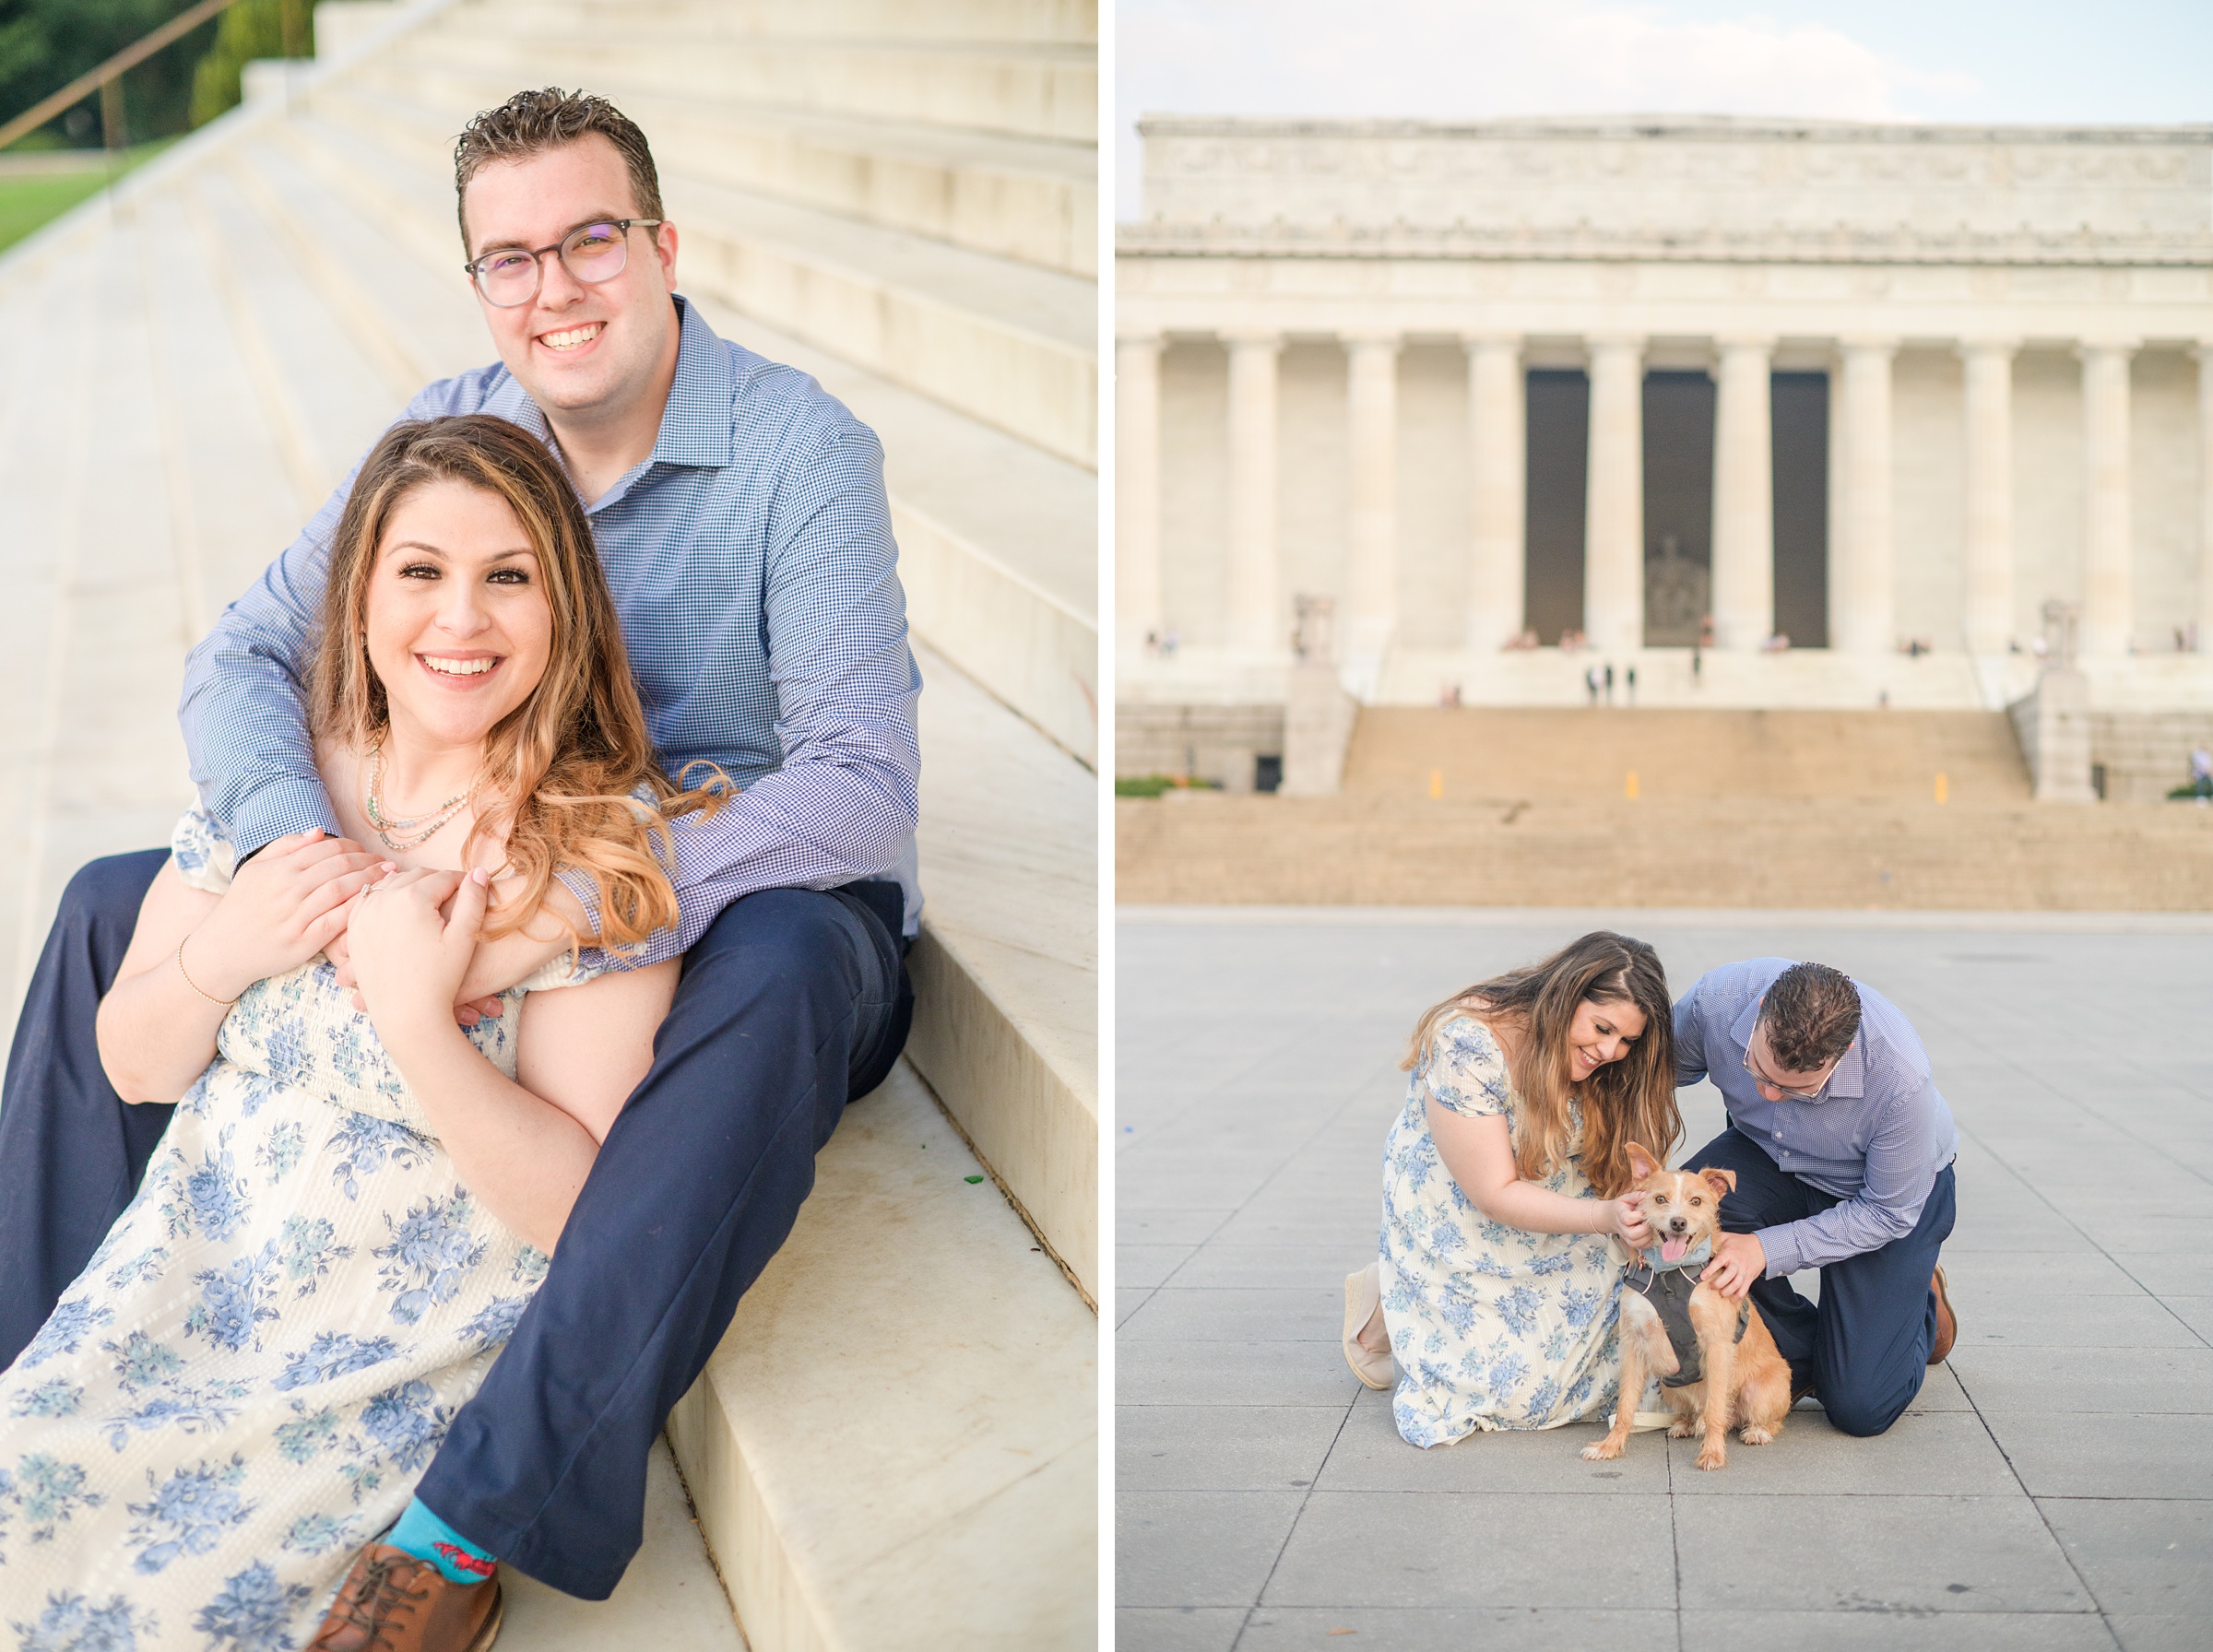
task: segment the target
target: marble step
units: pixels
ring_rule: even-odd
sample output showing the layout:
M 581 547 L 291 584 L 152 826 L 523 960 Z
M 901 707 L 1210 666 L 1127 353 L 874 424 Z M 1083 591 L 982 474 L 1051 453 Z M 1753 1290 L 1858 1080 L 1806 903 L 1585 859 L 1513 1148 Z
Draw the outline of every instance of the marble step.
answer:
M 923 643 L 916 651 L 926 685 L 918 712 L 924 760 L 918 843 L 925 904 L 923 930 L 909 959 L 918 997 L 908 1055 L 1081 1288 L 1095 1303 L 1098 1293 L 1097 779 Z
M 613 100 L 646 131 L 659 168 L 1085 277 L 1097 274 L 1095 150 L 1089 148 L 743 105 L 621 85 L 595 76 L 592 87 Z M 389 131 L 392 140 L 446 168 L 458 124 L 469 112 L 499 103 L 515 88 L 513 77 L 379 59 L 314 92 L 315 103 L 327 112 L 355 104 L 344 119 Z
M 727 336 L 812 373 L 881 435 L 914 627 L 998 696 L 1083 761 L 1095 761 L 1097 657 L 1095 559 L 1096 479 L 1091 473 L 706 300 L 708 318 Z M 433 215 L 442 183 L 396 169 L 363 171 L 331 147 L 302 139 L 295 123 L 268 138 L 240 146 L 232 170 L 252 175 L 286 246 L 323 254 L 328 289 L 343 310 L 349 334 L 378 355 L 412 364 L 387 384 L 420 383 L 479 364 L 489 352 L 474 302 L 454 267 L 458 237 Z M 376 269 L 373 282 L 351 274 Z
M 537 28 L 525 6 L 522 26 L 497 6 L 456 9 L 392 48 L 396 61 L 466 69 L 542 83 L 547 76 L 657 88 L 669 92 L 858 118 L 888 120 L 1088 145 L 1097 142 L 1096 49 L 1091 42 L 1065 42 L 888 40 L 878 36 L 819 37 L 751 36 L 593 27 L 575 39 L 565 30 Z
M 1368 795 L 1296 798 L 1189 793 L 1156 801 L 1124 799 L 1116 804 L 1117 895 L 1125 903 L 1205 903 L 1828 909 L 2103 911 L 2213 911 L 2213 811 L 2173 805 L 2055 805 L 1806 798 L 1710 803 L 1468 800 Z
M 787 1243 L 745 1297 L 709 1369 L 670 1418 L 670 1438 L 741 1627 L 756 1652 L 1055 1652 L 1096 1645 L 1096 1322 L 982 1173 L 914 1069 L 904 1062 L 878 1093 L 853 1104 L 817 1162 L 817 1183 Z
M 802 7 L 785 0 L 500 0 L 495 16 L 526 19 L 549 32 L 578 30 L 675 32 L 743 40 L 786 38 L 1097 44 L 1096 0 L 932 0 L 926 6 L 908 0 L 811 0 Z
M 687 284 L 853 362 L 1080 464 L 1095 463 L 1097 378 L 1093 329 L 1098 289 L 1091 282 L 664 172 L 664 198 L 686 232 L 679 266 Z M 285 129 L 301 148 L 320 150 L 319 169 L 373 217 L 414 207 L 408 239 L 426 251 L 442 243 L 453 220 L 449 181 L 408 165 L 366 135 L 314 113 L 289 120 Z

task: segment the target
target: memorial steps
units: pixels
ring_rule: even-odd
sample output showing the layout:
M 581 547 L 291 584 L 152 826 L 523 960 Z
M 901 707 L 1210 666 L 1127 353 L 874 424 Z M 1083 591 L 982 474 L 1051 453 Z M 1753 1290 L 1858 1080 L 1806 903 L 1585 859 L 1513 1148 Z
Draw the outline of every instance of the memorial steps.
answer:
M 1185 791 L 1158 801 L 1126 799 L 1117 804 L 1118 899 L 1125 903 L 1710 908 L 2149 911 L 2213 909 L 2213 812 L 2180 805 L 2037 806 L 2006 718 L 1994 713 L 1365 709 L 1360 713 L 1338 796 L 1286 797 Z
M 1081 143 L 1040 136 L 1040 99 L 1089 95 L 1093 8 L 963 0 L 910 27 L 904 7 L 837 0 L 805 10 L 806 41 L 787 41 L 792 9 L 761 5 L 433 4 L 319 8 L 325 64 L 254 76 L 256 99 L 0 261 L 0 315 L 20 344 L 16 372 L 0 393 L 0 494 L 15 502 L 0 684 L 18 714 L 0 735 L 0 783 L 17 874 L 0 883 L 17 1002 L 67 875 L 88 857 L 161 842 L 190 791 L 173 711 L 184 653 L 227 600 L 249 583 L 417 386 L 491 356 L 463 280 L 450 192 L 450 136 L 475 109 L 522 86 L 584 81 L 637 114 L 657 141 L 688 291 L 726 335 L 812 372 L 882 433 L 922 671 L 924 932 L 913 958 L 920 998 L 909 1062 L 852 1114 L 818 1161 L 818 1191 L 670 1430 L 704 1533 L 754 1648 L 1087 1645 L 1095 1626 L 1095 478 L 1070 384 L 1090 371 L 1091 328 L 1071 323 L 1090 254 L 1091 117 Z M 716 1644 L 730 1622 L 668 1476 L 659 1478 L 648 1550 L 615 1601 L 591 1608 L 519 1583 L 515 1620 L 535 1645 Z M 750 31 L 787 65 L 814 56 L 816 106 L 776 110 L 688 77 Z M 931 104 L 930 64 L 1028 64 L 1002 78 L 963 69 L 960 98 Z M 644 45 L 621 60 L 563 42 L 617 26 Z M 856 108 L 830 96 L 864 62 L 870 90 Z M 991 365 L 962 379 L 946 337 Z M 652 111 L 683 113 L 665 148 Z
M 1640 799 L 1663 802 L 1934 801 L 1936 774 L 1944 773 L 1949 801 L 2026 803 L 2031 784 L 2009 720 L 2004 714 L 1978 712 L 1576 710 L 1368 707 L 1361 712 L 1346 758 L 1344 792 L 1426 796 L 1434 774 L 1445 796 L 1525 797 L 1548 802 L 1601 802 L 1623 798 L 1633 773 Z

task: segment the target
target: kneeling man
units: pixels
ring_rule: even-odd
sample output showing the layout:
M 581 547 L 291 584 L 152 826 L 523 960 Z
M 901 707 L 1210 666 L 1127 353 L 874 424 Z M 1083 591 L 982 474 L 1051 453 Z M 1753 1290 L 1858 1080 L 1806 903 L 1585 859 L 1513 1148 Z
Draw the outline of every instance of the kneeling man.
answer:
M 1928 1367 L 1947 1357 L 1957 1333 L 1937 1252 L 1954 1225 L 1957 1131 L 1917 1033 L 1895 1005 L 1831 967 L 1769 958 L 1730 964 L 1704 975 L 1675 1006 L 1674 1026 L 1678 1085 L 1710 1079 L 1726 1102 L 1731 1125 L 1689 1161 L 1688 1169 L 1733 1169 L 1738 1184 L 1721 1210 L 1726 1235 L 1702 1279 L 1733 1298 L 1751 1293 L 1793 1375 L 1793 1398 L 1815 1392 L 1837 1429 L 1862 1437 L 1886 1432 L 1916 1396 Z M 1793 1290 L 1789 1276 L 1809 1267 L 1822 1273 L 1817 1307 Z

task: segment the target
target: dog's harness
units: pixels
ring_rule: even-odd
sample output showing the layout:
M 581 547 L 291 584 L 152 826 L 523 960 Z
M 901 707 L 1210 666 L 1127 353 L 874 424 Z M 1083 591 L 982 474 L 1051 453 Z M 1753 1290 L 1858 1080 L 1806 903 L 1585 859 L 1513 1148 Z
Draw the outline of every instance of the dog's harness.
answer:
M 1678 1362 L 1677 1372 L 1662 1379 L 1664 1388 L 1687 1386 L 1704 1381 L 1702 1354 L 1687 1305 L 1698 1281 L 1693 1270 L 1711 1259 L 1711 1241 L 1705 1241 L 1674 1263 L 1664 1261 L 1658 1247 L 1648 1248 L 1625 1274 L 1624 1285 L 1644 1296 L 1658 1315 Z M 1734 1341 L 1741 1343 L 1748 1327 L 1750 1304 L 1748 1296 L 1740 1303 Z

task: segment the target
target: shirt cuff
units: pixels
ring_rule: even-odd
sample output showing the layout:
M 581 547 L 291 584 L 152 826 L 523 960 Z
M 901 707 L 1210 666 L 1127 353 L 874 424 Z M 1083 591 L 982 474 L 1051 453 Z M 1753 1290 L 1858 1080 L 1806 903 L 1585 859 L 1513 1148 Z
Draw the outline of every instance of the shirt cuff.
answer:
M 1759 1240 L 1767 1259 L 1765 1277 L 1769 1279 L 1785 1277 L 1803 1269 L 1802 1253 L 1795 1231 L 1796 1223 L 1791 1223 L 1756 1231 L 1754 1236 Z

